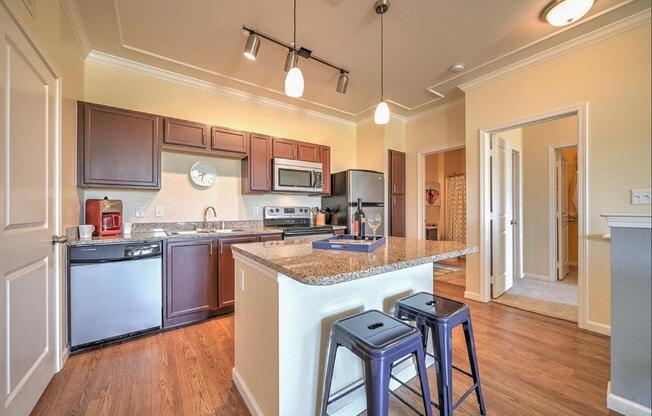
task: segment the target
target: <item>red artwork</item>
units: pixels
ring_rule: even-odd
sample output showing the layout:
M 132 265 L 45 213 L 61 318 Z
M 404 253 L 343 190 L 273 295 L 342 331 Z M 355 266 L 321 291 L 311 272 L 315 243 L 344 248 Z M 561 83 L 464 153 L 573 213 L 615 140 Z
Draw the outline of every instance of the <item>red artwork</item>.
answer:
M 439 191 L 433 188 L 428 188 L 427 187 L 425 197 L 426 195 L 426 202 L 431 205 L 435 204 L 435 202 L 439 199 L 440 193 Z

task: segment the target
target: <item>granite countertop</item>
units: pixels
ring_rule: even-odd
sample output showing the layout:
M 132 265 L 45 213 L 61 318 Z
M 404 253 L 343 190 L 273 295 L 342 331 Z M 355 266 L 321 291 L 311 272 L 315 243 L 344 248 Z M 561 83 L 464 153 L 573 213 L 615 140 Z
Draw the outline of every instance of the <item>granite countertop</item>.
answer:
M 234 251 L 304 284 L 318 286 L 331 285 L 432 262 L 477 252 L 477 248 L 456 242 L 420 240 L 388 237 L 385 245 L 370 253 L 346 251 L 314 249 L 311 242 L 300 240 L 275 241 L 231 246 Z
M 129 242 L 148 242 L 168 240 L 168 241 L 181 239 L 202 238 L 229 237 L 264 234 L 281 234 L 283 230 L 265 227 L 244 227 L 232 232 L 226 232 L 213 231 L 208 233 L 186 234 L 173 234 L 169 231 L 157 230 L 137 232 L 133 232 L 128 235 L 120 235 L 101 237 L 94 237 L 91 239 L 80 239 L 75 236 L 68 238 L 67 245 L 72 246 L 92 245 L 115 244 Z

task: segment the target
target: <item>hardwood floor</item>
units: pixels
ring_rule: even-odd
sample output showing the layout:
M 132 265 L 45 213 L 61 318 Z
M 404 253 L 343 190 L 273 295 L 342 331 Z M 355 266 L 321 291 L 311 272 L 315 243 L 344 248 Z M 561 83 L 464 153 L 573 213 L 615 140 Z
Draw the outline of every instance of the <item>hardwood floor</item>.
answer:
M 53 378 L 32 414 L 40 415 L 247 415 L 246 406 L 231 381 L 231 371 L 234 359 L 233 344 L 234 321 L 232 317 L 221 317 L 196 325 L 165 332 L 130 342 L 70 357 L 63 370 Z M 609 378 L 609 338 L 578 329 L 575 324 L 492 303 L 484 304 L 466 300 L 471 307 L 483 389 L 489 415 L 590 415 L 609 414 L 606 404 L 606 389 Z M 462 332 L 454 332 L 454 363 L 468 370 Z M 461 300 L 463 287 L 437 282 L 437 294 Z M 478 415 L 477 402 L 471 395 L 454 414 L 459 415 Z M 456 374 L 454 382 L 454 396 L 458 398 L 469 383 L 464 376 Z M 392 415 L 413 415 L 397 400 L 392 398 Z M 434 376 L 430 368 L 431 390 L 435 391 Z M 410 393 L 402 392 L 406 398 Z

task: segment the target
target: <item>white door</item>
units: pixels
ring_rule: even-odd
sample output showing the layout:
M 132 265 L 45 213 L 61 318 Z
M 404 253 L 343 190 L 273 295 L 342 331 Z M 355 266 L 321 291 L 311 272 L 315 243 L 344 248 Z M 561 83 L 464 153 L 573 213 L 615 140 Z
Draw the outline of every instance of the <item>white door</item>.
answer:
M 556 153 L 556 204 L 557 246 L 557 279 L 561 280 L 566 277 L 569 271 L 569 254 L 568 239 L 569 235 L 568 216 L 568 191 L 567 168 L 567 162 L 562 151 L 557 149 Z
M 55 372 L 57 350 L 57 275 L 58 261 L 50 237 L 57 232 L 57 196 L 58 98 L 59 84 L 0 2 L 0 259 L 0 274 L 3 280 L 0 285 L 0 388 L 2 393 L 1 414 L 6 415 L 28 415 Z
M 506 147 L 505 141 L 495 135 L 492 135 L 491 154 L 491 177 L 492 245 L 492 297 L 496 298 L 500 296 L 513 286 L 513 249 L 512 212 L 513 206 L 512 185 L 512 151 Z

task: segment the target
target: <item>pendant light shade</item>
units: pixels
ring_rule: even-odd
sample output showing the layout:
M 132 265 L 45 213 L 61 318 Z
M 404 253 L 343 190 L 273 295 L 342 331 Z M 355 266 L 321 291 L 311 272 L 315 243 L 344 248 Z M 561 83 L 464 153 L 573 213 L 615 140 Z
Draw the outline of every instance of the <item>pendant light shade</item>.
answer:
M 291 68 L 287 74 L 285 80 L 285 94 L 290 97 L 297 98 L 302 96 L 304 88 L 304 80 L 303 75 L 300 69 L 296 67 Z
M 388 123 L 390 118 L 390 113 L 388 105 L 385 101 L 381 101 L 376 107 L 374 115 L 374 120 L 375 124 L 383 125 Z
M 256 60 L 256 58 L 260 44 L 260 40 L 258 35 L 254 33 L 250 33 L 249 35 L 243 51 L 243 55 L 248 59 L 252 60 Z

